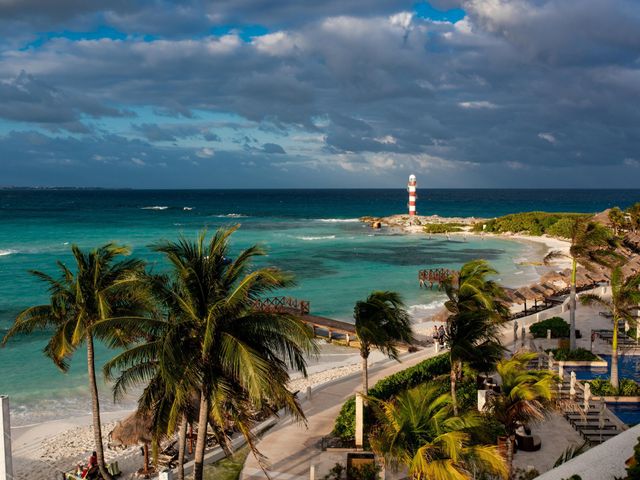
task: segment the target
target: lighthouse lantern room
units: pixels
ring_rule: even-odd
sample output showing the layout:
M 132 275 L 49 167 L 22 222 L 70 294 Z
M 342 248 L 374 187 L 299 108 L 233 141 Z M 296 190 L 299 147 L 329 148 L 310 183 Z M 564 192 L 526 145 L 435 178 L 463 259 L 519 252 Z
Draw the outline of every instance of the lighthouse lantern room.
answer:
M 409 178 L 407 189 L 409 196 L 409 200 L 408 207 L 409 211 L 410 223 L 413 224 L 413 221 L 416 214 L 416 191 L 417 183 L 415 175 L 411 174 Z

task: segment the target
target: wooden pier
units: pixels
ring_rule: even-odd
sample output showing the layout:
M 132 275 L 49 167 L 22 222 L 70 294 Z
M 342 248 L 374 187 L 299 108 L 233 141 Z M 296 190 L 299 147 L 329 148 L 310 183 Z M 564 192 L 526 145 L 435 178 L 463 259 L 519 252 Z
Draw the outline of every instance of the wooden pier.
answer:
M 310 315 L 310 302 L 289 297 L 272 297 L 256 301 L 254 307 L 260 311 L 288 313 L 292 314 L 300 318 L 303 322 L 312 327 L 314 334 L 319 336 L 317 330 L 326 331 L 329 340 L 335 339 L 334 334 L 338 334 L 344 336 L 347 346 L 356 335 L 355 325 L 350 323 L 325 317 Z

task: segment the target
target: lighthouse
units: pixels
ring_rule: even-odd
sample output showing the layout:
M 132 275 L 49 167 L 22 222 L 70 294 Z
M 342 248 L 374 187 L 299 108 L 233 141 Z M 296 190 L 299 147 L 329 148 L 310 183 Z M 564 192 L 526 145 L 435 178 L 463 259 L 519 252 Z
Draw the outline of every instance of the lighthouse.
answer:
M 409 201 L 408 205 L 410 220 L 410 224 L 412 224 L 416 213 L 416 189 L 417 183 L 415 175 L 411 174 L 409 178 L 407 189 L 409 196 Z

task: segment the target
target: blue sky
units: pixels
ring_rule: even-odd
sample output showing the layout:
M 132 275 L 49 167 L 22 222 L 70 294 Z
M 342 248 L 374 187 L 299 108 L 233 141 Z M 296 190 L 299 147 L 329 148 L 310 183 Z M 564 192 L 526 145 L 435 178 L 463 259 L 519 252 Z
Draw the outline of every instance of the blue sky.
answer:
M 149 0 L 97 2 L 27 0 L 0 4 L 0 185 L 35 185 L 190 188 L 315 186 L 320 187 L 393 187 L 404 182 L 408 173 L 418 173 L 427 187 L 636 187 L 640 169 L 640 6 L 632 0 L 435 0 L 430 3 L 396 0 L 307 2 L 250 0 L 186 1 Z

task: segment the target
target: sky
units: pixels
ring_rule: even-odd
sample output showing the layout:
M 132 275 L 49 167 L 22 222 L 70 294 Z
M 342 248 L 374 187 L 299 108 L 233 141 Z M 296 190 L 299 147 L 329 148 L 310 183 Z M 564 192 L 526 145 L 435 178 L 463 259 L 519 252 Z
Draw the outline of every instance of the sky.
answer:
M 636 0 L 434 0 L 429 3 L 398 0 L 199 0 L 175 2 L 163 0 L 0 0 L 0 185 L 167 188 L 394 187 L 406 184 L 408 174 L 416 173 L 420 187 L 633 188 L 640 184 L 640 3 Z

